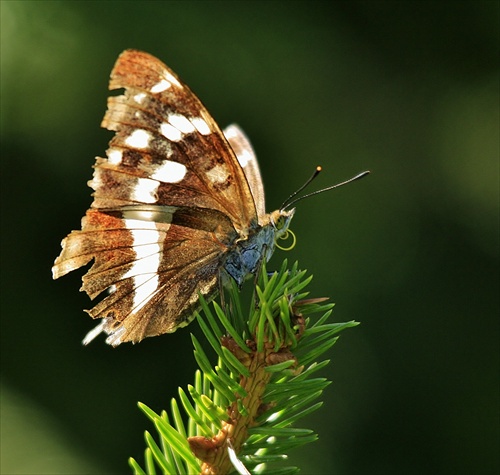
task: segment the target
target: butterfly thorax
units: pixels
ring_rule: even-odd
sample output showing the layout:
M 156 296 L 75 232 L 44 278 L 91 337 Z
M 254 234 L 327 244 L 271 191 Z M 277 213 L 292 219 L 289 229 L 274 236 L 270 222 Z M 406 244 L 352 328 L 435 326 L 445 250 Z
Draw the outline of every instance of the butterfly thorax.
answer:
M 276 240 L 281 238 L 287 232 L 289 224 L 294 214 L 294 209 L 289 211 L 277 210 L 262 217 L 261 223 L 251 230 L 246 238 L 237 240 L 235 244 L 235 248 L 227 255 L 224 261 L 223 267 L 227 274 L 235 280 L 239 287 L 241 287 L 246 278 L 251 275 L 256 273 L 263 259 L 267 262 L 271 257 L 274 251 L 276 244 Z

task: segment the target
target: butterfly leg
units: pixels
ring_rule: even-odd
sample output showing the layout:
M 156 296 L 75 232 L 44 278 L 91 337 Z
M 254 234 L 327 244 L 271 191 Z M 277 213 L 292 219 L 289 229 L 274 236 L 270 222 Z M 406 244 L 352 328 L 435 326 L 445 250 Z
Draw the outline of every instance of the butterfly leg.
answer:
M 224 277 L 220 271 L 218 278 L 218 283 L 220 299 L 221 307 L 225 314 L 226 312 L 226 303 L 224 287 Z
M 254 289 L 255 289 L 258 283 L 258 278 L 260 274 L 262 268 L 263 262 L 264 257 L 262 257 L 258 262 L 255 269 L 254 276 Z M 254 291 L 254 307 L 258 309 L 259 303 L 258 296 L 256 291 Z M 262 256 L 266 255 L 266 250 L 267 246 L 265 243 L 263 246 L 263 251 Z M 267 272 L 267 273 L 269 277 L 275 272 Z

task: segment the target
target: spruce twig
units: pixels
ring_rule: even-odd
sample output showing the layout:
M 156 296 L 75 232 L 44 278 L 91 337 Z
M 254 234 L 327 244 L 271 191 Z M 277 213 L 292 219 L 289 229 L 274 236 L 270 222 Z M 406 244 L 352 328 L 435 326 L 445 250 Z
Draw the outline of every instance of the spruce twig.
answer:
M 171 419 L 164 410 L 160 416 L 140 402 L 139 407 L 154 424 L 160 440 L 159 446 L 149 432 L 145 433 L 146 445 L 144 469 L 132 458 L 128 461 L 135 474 L 155 474 L 158 467 L 164 474 L 188 474 L 197 473 L 205 475 L 239 473 L 289 474 L 299 472 L 297 467 L 280 467 L 289 450 L 316 440 L 317 436 L 312 430 L 295 427 L 298 421 L 321 407 L 322 402 L 316 402 L 330 381 L 315 374 L 330 362 L 319 358 L 337 341 L 339 331 L 359 324 L 353 321 L 345 323 L 327 323 L 334 305 L 325 303 L 326 298 L 305 300 L 308 294 L 304 290 L 312 278 L 294 264 L 289 270 L 285 260 L 280 271 L 268 276 L 264 265 L 255 288 L 256 297 L 247 316 L 243 317 L 241 297 L 235 285 L 230 288 L 227 308 L 223 309 L 215 302 L 210 305 L 201 297 L 201 311 L 197 318 L 203 334 L 217 356 L 217 364 L 213 364 L 198 340 L 192 335 L 194 355 L 200 369 L 196 372 L 194 384 L 186 392 L 179 387 L 179 400 L 172 399 Z M 181 406 L 188 419 L 185 426 L 180 411 Z M 309 314 L 320 314 L 319 318 L 310 319 Z

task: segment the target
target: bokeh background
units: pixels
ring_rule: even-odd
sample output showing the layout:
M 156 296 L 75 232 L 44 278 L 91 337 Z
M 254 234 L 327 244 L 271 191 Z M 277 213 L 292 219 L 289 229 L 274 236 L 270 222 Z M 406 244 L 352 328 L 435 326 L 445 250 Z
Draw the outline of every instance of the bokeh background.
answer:
M 197 325 L 170 335 L 112 349 L 99 340 L 84 348 L 79 341 L 94 324 L 81 310 L 91 304 L 79 290 L 81 271 L 53 283 L 50 269 L 61 239 L 78 225 L 91 200 L 87 183 L 95 155 L 102 155 L 112 134 L 98 127 L 105 110 L 109 72 L 120 51 L 132 47 L 153 53 L 173 68 L 196 92 L 221 125 L 238 122 L 251 138 L 261 163 L 269 211 L 277 207 L 320 163 L 325 169 L 312 188 L 330 185 L 368 168 L 373 175 L 350 186 L 300 202 L 293 225 L 299 244 L 287 254 L 278 251 L 272 261 L 278 267 L 284 256 L 313 272 L 312 296 L 329 296 L 336 304 L 335 321 L 358 320 L 362 325 L 346 332 L 331 352 L 332 363 L 323 374 L 334 381 L 324 394 L 325 407 L 302 424 L 319 432 L 320 441 L 290 454 L 305 474 L 497 474 L 499 469 L 499 317 L 498 280 L 499 94 L 498 57 L 499 3 L 495 1 L 266 1 L 105 1 L 1 1 L 1 251 L 2 355 L 1 474 L 128 474 L 127 456 L 142 459 L 144 429 L 154 430 L 135 404 L 139 400 L 160 411 L 190 381 L 195 368 L 189 334 Z

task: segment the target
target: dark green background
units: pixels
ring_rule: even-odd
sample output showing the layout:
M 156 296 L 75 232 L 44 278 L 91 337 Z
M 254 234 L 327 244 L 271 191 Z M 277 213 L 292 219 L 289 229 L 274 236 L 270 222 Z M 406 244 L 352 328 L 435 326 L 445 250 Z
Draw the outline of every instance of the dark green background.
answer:
M 196 92 L 222 126 L 236 120 L 250 136 L 261 162 L 269 211 L 277 207 L 320 163 L 325 170 L 314 186 L 327 186 L 368 168 L 374 173 L 363 181 L 300 203 L 292 225 L 299 242 L 290 254 L 278 251 L 271 262 L 277 267 L 285 255 L 313 273 L 312 296 L 330 296 L 336 303 L 335 320 L 361 320 L 362 325 L 345 333 L 331 352 L 333 364 L 323 373 L 334 380 L 325 393 L 323 409 L 302 424 L 319 432 L 320 441 L 290 455 L 306 474 L 498 474 L 499 383 L 498 234 L 499 125 L 498 44 L 498 1 L 300 2 L 87 2 L 1 1 L 1 23 L 2 359 L 2 474 L 127 474 L 127 456 L 142 458 L 144 428 L 153 430 L 135 405 L 139 399 L 157 410 L 167 406 L 177 387 L 191 383 L 194 367 L 189 334 L 195 327 L 113 350 L 99 340 L 84 348 L 79 341 L 94 324 L 81 310 L 91 304 L 79 290 L 81 271 L 53 283 L 50 268 L 62 238 L 78 225 L 91 200 L 88 181 L 95 155 L 102 155 L 112 134 L 98 127 L 105 110 L 109 72 L 118 54 L 129 46 L 151 52 L 172 67 Z

